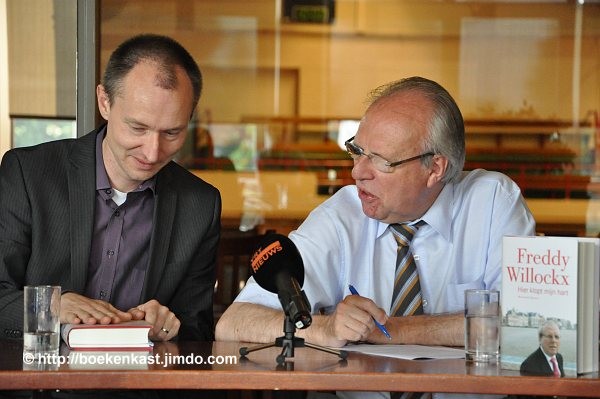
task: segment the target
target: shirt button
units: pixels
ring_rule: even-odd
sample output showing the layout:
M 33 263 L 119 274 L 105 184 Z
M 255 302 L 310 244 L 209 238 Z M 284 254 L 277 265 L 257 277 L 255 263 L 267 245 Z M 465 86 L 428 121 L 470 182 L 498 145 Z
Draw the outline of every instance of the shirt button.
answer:
M 120 215 L 120 211 L 117 211 L 113 214 L 117 217 L 121 216 Z
M 106 252 L 109 257 L 114 255 L 114 250 L 109 250 Z
M 428 305 L 428 301 L 425 299 L 423 299 L 422 302 L 424 308 L 426 308 Z
M 106 194 L 111 195 L 112 194 L 112 190 L 110 189 L 106 189 L 105 192 Z
M 101 299 L 105 297 L 106 296 L 106 292 L 105 291 L 101 291 L 100 293 L 100 297 Z

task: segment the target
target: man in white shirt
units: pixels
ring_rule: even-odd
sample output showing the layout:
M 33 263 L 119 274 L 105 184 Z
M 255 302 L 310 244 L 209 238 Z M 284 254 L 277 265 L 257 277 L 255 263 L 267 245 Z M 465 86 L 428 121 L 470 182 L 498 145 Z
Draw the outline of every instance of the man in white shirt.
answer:
M 311 343 L 337 347 L 356 341 L 384 343 L 464 346 L 464 290 L 472 288 L 498 289 L 500 284 L 502 235 L 532 235 L 535 231 L 535 223 L 517 185 L 507 177 L 499 173 L 480 170 L 462 172 L 465 156 L 464 125 L 460 110 L 448 92 L 437 83 L 420 77 L 414 77 L 391 83 L 375 90 L 370 105 L 360 123 L 356 136 L 347 142 L 348 151 L 354 160 L 352 174 L 357 186 L 346 186 L 313 211 L 298 229 L 290 234 L 302 257 L 305 268 L 304 290 L 314 313 L 312 326 L 296 333 Z M 264 290 L 251 277 L 245 288 L 222 316 L 216 328 L 216 340 L 233 340 L 268 343 L 281 335 L 284 316 L 277 296 Z M 397 245 L 390 225 L 399 223 L 419 226 L 410 244 L 418 272 L 422 296 L 423 315 L 390 317 L 396 265 Z M 376 326 L 373 319 L 386 326 L 392 338 L 386 338 Z M 350 295 L 348 285 L 353 284 L 361 295 Z

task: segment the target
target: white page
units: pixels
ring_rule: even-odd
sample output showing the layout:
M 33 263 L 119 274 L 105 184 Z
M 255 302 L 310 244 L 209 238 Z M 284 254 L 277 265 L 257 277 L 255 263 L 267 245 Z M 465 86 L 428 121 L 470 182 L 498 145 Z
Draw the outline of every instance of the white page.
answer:
M 358 352 L 366 354 L 404 359 L 412 360 L 419 359 L 442 359 L 465 358 L 465 353 L 464 349 L 438 346 L 408 345 L 398 345 L 386 344 L 382 345 L 364 344 L 358 344 L 356 345 L 347 345 L 341 349 L 351 352 Z

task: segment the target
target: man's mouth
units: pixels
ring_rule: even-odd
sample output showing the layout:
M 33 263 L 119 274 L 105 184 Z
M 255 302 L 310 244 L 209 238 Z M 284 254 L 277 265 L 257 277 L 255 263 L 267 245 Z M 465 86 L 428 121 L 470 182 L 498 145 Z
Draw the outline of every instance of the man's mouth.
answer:
M 137 158 L 135 158 L 136 162 L 137 163 L 139 168 L 145 170 L 150 170 L 154 168 L 155 164 L 153 163 L 146 162 Z
M 362 200 L 368 201 L 376 199 L 377 197 L 368 191 L 360 188 L 358 190 L 359 198 Z

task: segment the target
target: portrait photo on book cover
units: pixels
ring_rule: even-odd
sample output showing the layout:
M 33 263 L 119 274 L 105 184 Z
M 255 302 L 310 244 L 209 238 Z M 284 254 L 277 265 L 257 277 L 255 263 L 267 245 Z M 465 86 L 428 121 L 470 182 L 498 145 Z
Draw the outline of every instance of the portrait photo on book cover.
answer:
M 598 371 L 598 303 L 588 299 L 598 297 L 600 253 L 598 239 L 567 237 L 527 237 L 505 236 L 503 240 L 503 256 L 501 294 L 501 368 L 519 370 L 521 374 L 544 375 L 556 378 Z
M 518 370 L 523 374 L 532 375 L 565 376 L 577 376 L 576 361 L 576 327 L 571 320 L 557 316 L 549 316 L 533 311 L 523 311 L 516 309 L 509 309 L 502 317 L 502 325 L 501 356 L 502 367 L 507 369 Z M 553 366 L 552 358 L 556 359 L 557 366 Z M 558 367 L 559 372 L 554 371 Z

